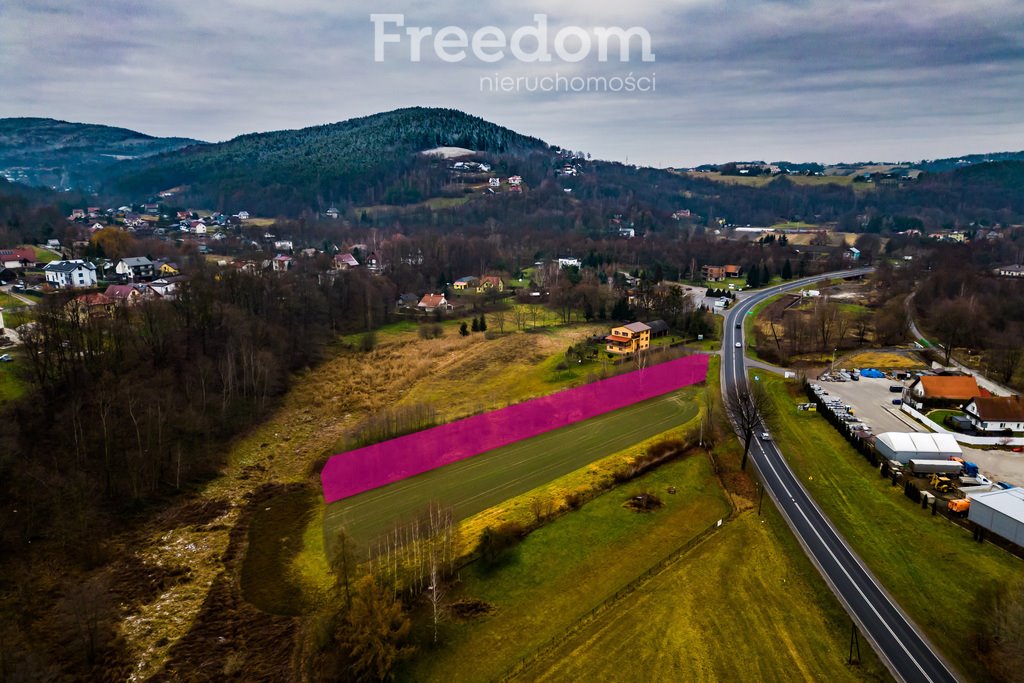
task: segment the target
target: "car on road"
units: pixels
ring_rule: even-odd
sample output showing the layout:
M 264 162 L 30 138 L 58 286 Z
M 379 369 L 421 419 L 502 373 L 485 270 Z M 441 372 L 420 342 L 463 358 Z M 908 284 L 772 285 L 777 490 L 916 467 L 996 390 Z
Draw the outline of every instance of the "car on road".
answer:
M 13 358 L 9 355 L 11 354 L 4 354 L 0 355 L 0 362 L 12 362 Z
M 768 441 L 772 440 L 770 435 L 767 431 L 764 431 L 759 434 L 759 438 L 763 441 Z
M 737 322 L 735 325 L 736 330 L 737 329 L 741 329 L 742 325 L 742 323 L 741 322 Z
M 738 342 L 735 342 L 735 347 L 738 348 L 742 348 L 742 344 L 740 341 L 736 341 Z

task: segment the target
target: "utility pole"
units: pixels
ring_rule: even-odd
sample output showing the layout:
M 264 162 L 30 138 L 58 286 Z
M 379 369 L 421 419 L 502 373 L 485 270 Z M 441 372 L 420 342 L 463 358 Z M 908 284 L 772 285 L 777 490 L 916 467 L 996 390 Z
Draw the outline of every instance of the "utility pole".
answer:
M 860 664 L 861 658 L 859 646 L 859 637 L 858 639 L 856 624 L 851 621 L 851 632 L 850 649 L 848 659 L 848 664 Z M 854 660 L 854 651 L 856 651 L 856 660 Z

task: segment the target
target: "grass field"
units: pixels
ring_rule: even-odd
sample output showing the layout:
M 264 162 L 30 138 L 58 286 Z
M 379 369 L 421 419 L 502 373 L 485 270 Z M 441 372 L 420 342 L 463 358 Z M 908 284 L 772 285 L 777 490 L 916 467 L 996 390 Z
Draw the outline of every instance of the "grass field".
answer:
M 887 674 L 869 646 L 862 641 L 860 666 L 848 666 L 850 621 L 769 502 L 761 518 L 752 511 L 741 514 L 612 609 L 591 622 L 527 670 L 520 680 L 553 681 L 638 680 L 655 681 L 848 681 L 888 679 Z
M 932 516 L 903 497 L 902 487 L 893 487 L 865 462 L 819 414 L 795 410 L 795 402 L 804 399 L 789 392 L 796 385 L 768 375 L 762 382 L 778 406 L 778 416 L 772 426 L 776 441 L 798 475 L 828 517 L 902 607 L 934 643 L 969 680 L 986 680 L 984 664 L 972 645 L 973 636 L 979 632 L 993 593 L 1022 575 L 1024 562 L 991 545 L 975 543 L 968 532 L 940 516 Z
M 917 359 L 899 353 L 875 351 L 862 351 L 843 359 L 844 367 L 871 368 L 883 370 L 898 370 L 923 369 L 927 367 L 925 363 Z
M 24 306 L 24 302 L 19 300 L 5 292 L 0 292 L 0 308 L 5 308 Z
M 0 363 L 0 403 L 16 399 L 23 395 L 26 389 L 26 385 L 19 375 L 19 370 L 18 365 L 21 361 L 16 358 L 15 362 L 5 363 Z
M 729 515 L 729 505 L 713 478 L 707 458 L 693 456 L 665 465 L 651 473 L 599 497 L 533 533 L 512 550 L 508 562 L 489 572 L 476 564 L 464 569 L 454 599 L 471 598 L 485 601 L 494 608 L 490 614 L 469 622 L 454 621 L 445 627 L 445 645 L 421 652 L 399 680 L 467 681 L 494 680 L 523 657 L 554 636 L 720 518 Z M 629 495 L 644 488 L 658 494 L 665 505 L 655 512 L 637 513 L 623 506 Z M 666 493 L 668 486 L 676 486 L 676 495 Z
M 343 526 L 356 544 L 364 544 L 390 530 L 396 522 L 414 515 L 431 502 L 437 501 L 454 506 L 458 518 L 465 518 L 500 502 L 583 467 L 592 462 L 689 420 L 698 410 L 698 403 L 692 398 L 698 388 L 691 387 L 509 445 L 438 469 L 331 504 L 324 515 L 324 535 L 332 539 Z

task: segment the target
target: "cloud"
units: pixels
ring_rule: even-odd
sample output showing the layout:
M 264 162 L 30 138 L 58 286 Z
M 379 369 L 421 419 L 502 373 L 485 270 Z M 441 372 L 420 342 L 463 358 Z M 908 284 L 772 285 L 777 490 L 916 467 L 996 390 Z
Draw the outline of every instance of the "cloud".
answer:
M 44 0 L 7 0 L 0 9 L 0 115 L 34 115 L 121 125 L 154 134 L 221 140 L 246 132 L 313 125 L 410 105 L 453 106 L 565 146 L 636 163 L 679 165 L 743 158 L 838 159 L 927 157 L 1019 147 L 1024 125 L 1024 4 L 1010 0 L 862 0 L 840 4 L 829 0 L 781 0 L 754 3 L 731 0 L 655 0 L 627 8 L 611 0 L 499 3 L 492 7 L 465 0 L 424 5 L 407 0 L 389 3 L 386 11 L 404 13 L 409 24 L 438 28 L 453 23 L 471 32 L 491 23 L 510 33 L 540 13 L 548 14 L 552 33 L 565 26 L 641 26 L 650 31 L 657 62 L 599 63 L 592 58 L 580 63 L 523 64 L 515 61 L 444 63 L 428 51 L 422 64 L 398 56 L 374 63 L 371 13 L 383 10 L 373 2 L 234 0 L 216 3 L 180 0 L 144 4 L 126 0 L 99 0 L 71 5 Z M 496 76 L 624 77 L 631 72 L 636 76 L 656 74 L 655 92 L 487 92 L 480 79 Z

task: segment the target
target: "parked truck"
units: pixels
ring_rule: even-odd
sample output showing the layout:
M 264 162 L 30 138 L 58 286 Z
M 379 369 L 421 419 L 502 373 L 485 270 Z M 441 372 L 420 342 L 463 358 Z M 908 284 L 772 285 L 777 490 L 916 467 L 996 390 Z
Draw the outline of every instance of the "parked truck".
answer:
M 912 473 L 917 476 L 933 474 L 959 475 L 963 468 L 962 463 L 952 460 L 909 459 L 909 468 Z
M 969 513 L 970 500 L 966 498 L 950 500 L 947 504 L 947 509 L 952 512 L 959 515 L 964 516 Z

